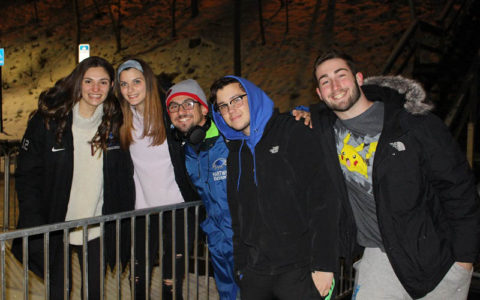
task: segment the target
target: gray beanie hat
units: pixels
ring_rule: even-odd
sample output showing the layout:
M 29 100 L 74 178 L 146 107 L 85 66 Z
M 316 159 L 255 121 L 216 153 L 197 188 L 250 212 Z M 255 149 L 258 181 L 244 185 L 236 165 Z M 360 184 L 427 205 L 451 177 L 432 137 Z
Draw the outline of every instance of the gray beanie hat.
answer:
M 117 74 L 118 78 L 120 78 L 120 73 L 125 70 L 128 69 L 133 68 L 143 73 L 143 69 L 141 65 L 138 61 L 134 60 L 127 60 L 118 67 Z
M 167 93 L 166 106 L 168 111 L 168 106 L 170 102 L 174 97 L 182 95 L 188 96 L 197 101 L 207 109 L 208 112 L 209 108 L 207 104 L 206 96 L 199 84 L 195 80 L 191 79 L 187 79 L 178 83 L 174 85 L 169 89 Z

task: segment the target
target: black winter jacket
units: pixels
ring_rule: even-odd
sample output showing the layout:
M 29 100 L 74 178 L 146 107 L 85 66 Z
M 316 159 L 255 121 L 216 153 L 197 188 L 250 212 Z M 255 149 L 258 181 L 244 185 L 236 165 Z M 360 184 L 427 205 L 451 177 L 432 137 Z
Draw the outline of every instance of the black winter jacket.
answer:
M 367 98 L 372 101 L 383 101 L 385 109 L 383 130 L 378 143 L 373 166 L 373 190 L 376 203 L 378 224 L 387 256 L 397 276 L 409 294 L 414 298 L 422 297 L 435 288 L 455 261 L 464 262 L 474 262 L 479 252 L 480 224 L 479 198 L 475 188 L 475 179 L 464 156 L 442 121 L 428 111 L 430 106 L 424 102 L 425 92 L 416 82 L 399 77 L 379 77 L 366 80 L 362 88 Z M 336 120 L 335 114 L 322 103 L 312 107 L 312 120 L 315 132 L 329 158 L 327 171 L 333 179 L 338 196 L 342 204 L 341 230 L 342 252 L 344 256 L 351 257 L 356 241 L 356 229 L 336 149 L 333 125 Z
M 307 266 L 313 271 L 317 270 L 335 272 L 338 264 L 336 243 L 339 208 L 338 202 L 329 192 L 332 184 L 325 170 L 324 158 L 321 154 L 319 140 L 314 138 L 312 131 L 301 123 L 297 122 L 290 116 L 274 113 L 265 128 L 261 139 L 255 147 L 256 173 L 258 186 L 255 185 L 253 175 L 253 158 L 251 150 L 239 140 L 228 142 L 229 151 L 227 170 L 227 193 L 232 219 L 235 269 L 240 272 L 247 267 L 266 274 L 276 274 Z M 240 185 L 237 184 L 240 173 Z
M 64 222 L 68 206 L 73 174 L 73 157 L 72 114 L 69 115 L 61 145 L 56 142 L 55 127 L 53 121 L 50 130 L 46 129 L 42 116 L 37 112 L 29 122 L 23 138 L 15 174 L 16 191 L 18 195 L 20 216 L 17 227 L 19 229 L 55 223 Z M 102 215 L 134 210 L 135 192 L 133 178 L 133 166 L 129 153 L 120 149 L 118 141 L 112 139 L 107 149 L 103 154 L 104 200 Z M 43 235 L 29 238 L 29 268 L 38 275 L 43 277 L 43 263 L 44 259 L 43 242 Z M 115 263 L 115 222 L 107 222 L 105 226 L 105 254 L 106 260 L 112 267 Z M 121 260 L 124 266 L 128 261 L 130 253 L 130 233 L 128 220 L 122 223 L 121 248 Z M 58 251 L 63 251 L 63 233 L 57 231 L 50 234 L 50 268 L 55 264 Z M 14 241 L 12 250 L 17 259 L 22 260 L 22 241 L 18 239 Z

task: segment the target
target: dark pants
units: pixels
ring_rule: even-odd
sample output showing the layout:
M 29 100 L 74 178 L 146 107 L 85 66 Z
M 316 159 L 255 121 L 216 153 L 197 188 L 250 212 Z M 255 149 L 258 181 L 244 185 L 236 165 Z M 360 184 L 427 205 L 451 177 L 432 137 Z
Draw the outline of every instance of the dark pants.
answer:
M 171 290 L 174 286 L 163 284 L 163 289 L 162 300 L 172 299 L 175 292 L 176 299 L 183 300 L 182 293 L 183 280 L 185 275 L 185 260 L 188 255 L 188 251 L 185 253 L 184 224 L 183 210 L 176 212 L 175 257 L 175 291 Z M 146 234 L 145 227 L 145 217 L 138 217 L 136 221 L 135 234 L 135 300 L 141 300 L 146 299 L 146 269 L 147 265 L 145 249 Z M 173 268 L 172 257 L 172 243 L 173 239 L 172 222 L 172 212 L 165 212 L 163 218 L 163 279 L 172 279 Z M 159 220 L 157 215 L 150 217 L 149 252 L 149 259 L 148 263 L 149 269 L 149 277 L 151 280 L 152 271 L 154 263 L 158 259 L 159 247 Z M 193 238 L 193 229 L 188 233 L 189 243 L 189 247 L 191 250 Z M 189 223 L 191 229 L 193 223 Z
M 96 238 L 88 242 L 88 299 L 91 300 L 100 299 L 100 278 L 101 274 L 100 269 L 100 239 Z M 53 263 L 53 267 L 50 271 L 50 299 L 64 299 L 64 279 L 63 248 L 58 249 L 58 255 L 54 258 L 57 263 Z M 69 279 L 69 293 L 71 292 L 72 282 L 72 270 L 71 257 L 73 252 L 76 252 L 78 256 L 80 264 L 80 271 L 83 271 L 83 259 L 82 250 L 83 246 L 70 245 L 70 252 L 68 256 L 68 265 L 70 266 Z M 82 277 L 81 294 L 83 299 L 83 275 Z
M 259 274 L 247 268 L 244 272 L 240 284 L 240 294 L 242 300 L 269 300 L 273 299 L 286 300 L 298 299 L 305 300 L 317 300 L 322 299 L 312 280 L 311 273 L 308 268 L 300 268 L 282 274 L 272 275 Z

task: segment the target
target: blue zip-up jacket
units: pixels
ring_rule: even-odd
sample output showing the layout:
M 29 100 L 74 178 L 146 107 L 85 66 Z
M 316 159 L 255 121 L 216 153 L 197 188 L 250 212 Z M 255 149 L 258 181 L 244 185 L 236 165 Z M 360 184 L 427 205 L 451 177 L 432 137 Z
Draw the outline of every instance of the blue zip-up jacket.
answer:
M 198 145 L 194 146 L 186 143 L 185 148 L 185 158 L 187 171 L 193 184 L 194 184 L 205 206 L 208 216 L 201 224 L 202 229 L 206 233 L 208 240 L 208 245 L 214 270 L 214 275 L 218 292 L 221 300 L 235 300 L 238 291 L 238 287 L 235 282 L 234 278 L 233 263 L 233 251 L 231 219 L 227 200 L 226 185 L 227 165 L 228 149 L 223 138 L 219 133 L 217 128 L 213 122 L 212 122 L 204 140 Z

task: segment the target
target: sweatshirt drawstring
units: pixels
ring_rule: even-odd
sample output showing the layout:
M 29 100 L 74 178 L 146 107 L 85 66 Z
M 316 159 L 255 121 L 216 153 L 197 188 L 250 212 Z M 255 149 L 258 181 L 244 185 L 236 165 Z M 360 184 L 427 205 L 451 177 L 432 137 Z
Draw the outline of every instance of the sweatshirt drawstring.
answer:
M 237 182 L 237 193 L 239 190 L 240 181 L 242 169 L 241 168 L 241 154 L 245 139 L 244 141 L 242 138 L 242 142 L 238 153 L 238 162 L 239 170 Z
M 256 158 L 255 151 L 252 151 L 253 156 L 254 172 L 254 181 L 256 186 L 258 186 L 256 174 Z

